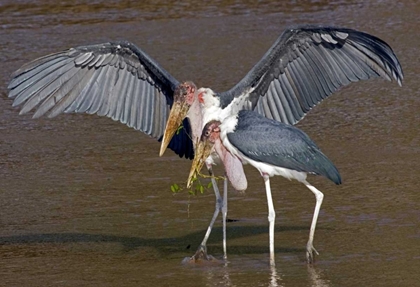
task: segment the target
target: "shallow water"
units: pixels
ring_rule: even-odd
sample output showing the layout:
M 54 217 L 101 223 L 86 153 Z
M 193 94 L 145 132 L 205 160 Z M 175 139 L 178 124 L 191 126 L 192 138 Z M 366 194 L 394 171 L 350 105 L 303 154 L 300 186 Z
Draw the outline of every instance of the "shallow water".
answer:
M 3 1 L 0 5 L 0 110 L 0 174 L 0 286 L 336 286 L 417 286 L 420 281 L 420 200 L 417 183 L 420 157 L 418 57 L 420 4 L 414 1 L 310 1 L 300 4 L 295 1 L 266 1 L 257 5 L 252 1 L 216 1 L 212 6 L 200 1 L 188 1 L 183 6 L 176 1 L 144 1 L 135 5 L 127 1 L 102 2 L 78 1 Z M 280 178 L 271 179 L 276 213 L 276 268 L 269 267 L 267 209 L 263 181 L 254 169 L 246 167 L 249 187 L 244 195 L 230 190 L 228 217 L 239 221 L 228 223 L 228 264 L 181 265 L 182 258 L 192 255 L 201 241 L 214 209 L 214 197 L 211 190 L 197 196 L 189 196 L 185 191 L 173 196 L 169 186 L 174 183 L 182 184 L 186 180 L 191 162 L 177 157 L 170 151 L 162 158 L 158 157 L 159 142 L 110 119 L 84 115 L 62 115 L 52 120 L 46 119 L 32 120 L 30 115 L 19 116 L 6 92 L 9 75 L 23 64 L 35 58 L 70 47 L 121 39 L 130 40 L 143 49 L 179 80 L 192 79 L 200 86 L 208 86 L 220 91 L 230 88 L 259 60 L 285 27 L 305 23 L 332 24 L 366 31 L 387 41 L 394 49 L 402 64 L 405 77 L 402 89 L 395 83 L 376 80 L 350 85 L 316 107 L 298 126 L 311 136 L 339 169 L 344 183 L 338 187 L 322 178 L 311 177 L 309 181 L 325 193 L 314 244 L 320 254 L 313 268 L 305 265 L 305 247 L 315 201 L 312 194 L 301 184 Z M 221 221 L 217 222 L 209 241 L 208 252 L 217 258 L 222 258 Z

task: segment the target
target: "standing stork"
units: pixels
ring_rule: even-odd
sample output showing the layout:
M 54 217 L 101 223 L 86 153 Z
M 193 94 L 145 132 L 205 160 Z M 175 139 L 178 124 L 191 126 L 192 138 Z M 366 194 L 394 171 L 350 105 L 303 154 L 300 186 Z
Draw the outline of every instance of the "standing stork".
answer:
M 266 117 L 287 124 L 294 125 L 303 118 L 310 109 L 342 87 L 350 83 L 375 77 L 381 77 L 389 81 L 396 80 L 401 87 L 403 76 L 402 67 L 389 45 L 377 37 L 351 29 L 331 27 L 303 26 L 286 30 L 247 75 L 231 89 L 225 92 L 217 93 L 208 88 L 201 88 L 185 98 L 196 99 L 201 104 L 202 124 L 214 119 L 222 121 L 242 110 L 253 110 Z M 182 100 L 175 100 L 170 113 L 161 145 L 160 156 L 164 153 L 167 145 L 184 118 L 188 117 L 190 102 Z M 223 239 L 224 253 L 226 258 L 226 232 L 227 194 L 225 181 L 222 210 L 223 220 Z M 207 233 L 197 253 L 205 253 L 205 245 L 213 223 L 218 213 L 217 204 L 214 216 Z M 219 161 L 217 153 L 211 153 L 204 163 L 208 168 L 213 164 Z M 240 188 L 246 188 L 246 180 L 237 183 Z
M 242 110 L 237 115 L 229 116 L 222 122 L 215 120 L 208 122 L 203 129 L 202 135 L 199 143 L 196 147 L 196 152 L 187 184 L 190 188 L 193 176 L 200 171 L 203 164 L 214 149 L 223 162 L 229 181 L 234 185 L 240 185 L 245 176 L 242 169 L 236 169 L 232 162 L 232 157 L 244 164 L 250 164 L 258 170 L 264 179 L 268 205 L 270 260 L 271 265 L 275 265 L 274 254 L 274 235 L 275 213 L 269 180 L 271 176 L 278 175 L 301 182 L 313 192 L 316 198 L 316 203 L 308 240 L 306 248 L 306 255 L 308 263 L 312 263 L 314 259 L 313 251 L 318 254 L 313 245 L 314 235 L 317 221 L 324 194 L 306 181 L 308 173 L 324 176 L 337 184 L 341 184 L 341 178 L 337 169 L 333 164 L 304 132 L 297 128 L 262 116 L 253 111 Z
M 43 57 L 26 64 L 14 73 L 8 86 L 10 98 L 14 98 L 13 106 L 22 105 L 20 115 L 35 109 L 34 119 L 45 115 L 51 118 L 61 113 L 86 113 L 109 117 L 162 141 L 160 155 L 168 147 L 181 157 L 192 159 L 194 155 L 194 145 L 201 133 L 204 123 L 216 113 L 223 112 L 224 116 L 236 113 L 242 109 L 252 109 L 269 118 L 294 125 L 314 106 L 340 88 L 350 83 L 374 77 L 382 77 L 388 80 L 395 79 L 400 85 L 403 77 L 401 67 L 391 48 L 383 41 L 371 35 L 349 29 L 326 27 L 303 26 L 286 30 L 262 58 L 240 82 L 228 91 L 216 94 L 210 89 L 199 89 L 191 82 L 180 83 L 147 54 L 130 42 L 124 41 L 77 47 Z M 205 250 L 205 245 L 215 219 L 221 209 L 225 225 L 227 196 L 222 200 L 215 180 L 213 184 L 216 197 L 216 208 L 205 237 L 198 251 Z M 213 157 L 206 162 L 211 175 L 211 164 L 218 159 Z M 224 252 L 226 257 L 226 233 L 224 232 Z M 227 182 L 223 187 L 227 193 Z

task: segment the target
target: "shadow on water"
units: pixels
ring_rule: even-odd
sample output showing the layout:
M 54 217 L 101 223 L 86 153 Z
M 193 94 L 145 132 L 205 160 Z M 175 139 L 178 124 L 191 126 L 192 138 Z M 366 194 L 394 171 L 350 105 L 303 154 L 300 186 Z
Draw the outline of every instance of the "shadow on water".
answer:
M 271 267 L 265 259 L 243 256 L 243 254 L 263 254 L 268 252 L 268 247 L 247 245 L 236 245 L 229 249 L 229 254 L 234 255 L 242 254 L 240 260 L 236 259 L 232 262 L 222 260 L 213 262 L 202 262 L 198 264 L 181 264 L 172 268 L 170 272 L 176 272 L 179 277 L 190 278 L 195 278 L 198 284 L 204 286 L 234 286 L 238 274 L 246 278 L 251 276 L 249 280 L 253 280 L 256 271 L 259 275 L 259 284 L 263 283 L 271 287 L 287 286 L 287 266 L 281 263 Z M 156 249 L 161 263 L 165 259 L 173 258 L 173 254 L 182 251 L 176 248 L 177 241 L 182 240 L 189 241 L 200 237 L 203 232 L 194 232 L 178 238 L 147 238 L 99 234 L 77 233 L 53 233 L 31 234 L 0 237 L 0 246 L 15 245 L 15 246 L 40 244 L 41 246 L 47 244 L 87 244 L 92 243 L 96 244 L 117 243 L 123 246 L 122 252 L 127 253 L 138 248 L 149 247 Z M 301 269 L 302 275 L 307 277 L 308 286 L 330 286 L 330 280 L 325 277 L 323 269 L 318 266 L 308 265 L 305 273 L 305 268 Z M 233 237 L 238 237 L 238 233 L 243 237 L 266 232 L 266 228 L 259 226 L 237 226 Z M 303 248 L 291 248 L 277 247 L 275 252 L 288 254 L 305 252 Z M 291 226 L 282 228 L 276 228 L 276 232 L 298 231 L 308 228 L 297 226 Z M 42 250 L 42 256 L 59 256 L 55 248 L 48 248 Z M 26 259 L 37 255 L 37 251 L 29 252 L 25 251 Z M 9 252 L 4 252 L 2 257 L 8 257 Z M 216 252 L 222 252 L 221 248 Z M 304 261 L 300 265 L 305 266 Z M 131 262 L 130 266 L 136 265 Z M 188 284 L 184 286 L 194 286 Z
M 122 245 L 125 252 L 144 247 L 153 247 L 158 251 L 163 253 L 180 252 L 190 249 L 194 250 L 202 240 L 205 230 L 193 232 L 183 236 L 166 238 L 148 238 L 100 234 L 78 233 L 50 233 L 30 234 L 0 237 L 0 245 L 40 244 L 92 243 L 117 243 Z M 229 229 L 229 236 L 228 241 L 239 238 L 244 238 L 261 234 L 266 234 L 268 231 L 266 226 L 236 226 Z M 229 254 L 258 254 L 267 252 L 268 248 L 268 240 L 266 246 L 240 245 L 228 246 Z M 275 232 L 279 233 L 291 231 L 299 231 L 308 230 L 308 226 L 289 226 L 285 227 L 276 227 Z M 276 252 L 283 253 L 303 253 L 305 248 L 289 248 L 276 246 Z M 218 254 L 222 254 L 222 246 L 210 246 L 212 252 Z M 213 238 L 222 233 L 221 228 L 213 228 Z M 181 242 L 188 242 L 188 246 L 179 246 Z M 209 240 L 209 244 L 212 241 L 220 243 L 219 237 L 218 239 Z

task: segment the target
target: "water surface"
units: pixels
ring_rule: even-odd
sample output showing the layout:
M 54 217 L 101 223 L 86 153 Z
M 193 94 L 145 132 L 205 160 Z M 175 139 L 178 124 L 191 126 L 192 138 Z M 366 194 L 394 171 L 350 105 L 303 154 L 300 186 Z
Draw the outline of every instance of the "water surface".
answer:
M 0 286 L 416 286 L 420 280 L 420 245 L 418 175 L 420 170 L 418 52 L 420 37 L 418 30 L 420 7 L 416 1 L 307 1 L 265 1 L 257 5 L 252 1 L 217 1 L 210 5 L 200 1 L 142 1 L 139 5 L 126 1 L 3 1 L 0 5 L 0 100 L 0 174 Z M 192 255 L 203 237 L 214 208 L 214 197 L 211 191 L 193 198 L 185 192 L 171 195 L 170 184 L 185 182 L 191 162 L 177 157 L 170 151 L 162 158 L 158 157 L 159 144 L 156 140 L 109 119 L 85 115 L 62 115 L 52 120 L 44 119 L 32 120 L 30 115 L 19 116 L 7 94 L 6 87 L 12 72 L 34 58 L 74 46 L 126 39 L 141 47 L 180 81 L 189 79 L 219 91 L 231 88 L 261 57 L 286 26 L 305 23 L 328 24 L 350 27 L 371 33 L 385 40 L 393 47 L 403 66 L 405 77 L 402 89 L 394 83 L 377 80 L 354 84 L 342 90 L 314 109 L 298 126 L 311 136 L 339 169 L 343 178 L 343 185 L 337 186 L 322 178 L 311 177 L 309 181 L 325 193 L 314 244 L 320 253 L 313 268 L 305 265 L 305 249 L 315 198 L 302 184 L 279 178 L 271 180 L 276 213 L 276 268 L 269 267 L 267 209 L 263 180 L 252 167 L 245 168 L 250 186 L 244 195 L 229 191 L 229 218 L 239 220 L 228 224 L 228 265 L 185 266 L 180 263 L 183 258 Z M 221 224 L 218 220 L 209 242 L 209 252 L 217 258 L 222 257 Z

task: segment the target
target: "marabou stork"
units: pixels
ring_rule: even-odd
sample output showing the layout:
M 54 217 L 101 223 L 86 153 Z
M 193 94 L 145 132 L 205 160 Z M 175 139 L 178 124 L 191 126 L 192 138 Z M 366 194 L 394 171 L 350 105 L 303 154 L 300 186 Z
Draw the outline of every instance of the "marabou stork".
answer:
M 243 170 L 231 164 L 237 161 L 254 166 L 260 173 L 264 179 L 268 204 L 270 263 L 274 266 L 274 234 L 275 212 L 271 192 L 269 177 L 279 175 L 289 179 L 295 179 L 304 184 L 315 194 L 316 204 L 306 248 L 306 255 L 308 263 L 312 263 L 314 259 L 313 251 L 318 254 L 313 245 L 313 240 L 317 221 L 324 194 L 306 181 L 308 173 L 324 176 L 337 184 L 341 184 L 341 178 L 337 169 L 330 160 L 326 157 L 312 140 L 301 130 L 293 126 L 269 119 L 253 111 L 242 110 L 238 114 L 229 116 L 222 122 L 215 120 L 208 122 L 203 129 L 202 135 L 199 143 L 196 147 L 196 152 L 188 180 L 187 186 L 190 187 L 193 176 L 200 171 L 202 166 L 213 150 L 217 153 L 224 165 L 229 180 L 233 186 L 240 185 L 245 177 Z
M 303 118 L 310 109 L 342 87 L 350 83 L 375 77 L 381 77 L 390 81 L 394 78 L 401 87 L 403 76 L 402 67 L 389 45 L 377 37 L 351 29 L 331 27 L 303 26 L 286 30 L 260 60 L 236 86 L 225 92 L 217 93 L 208 88 L 201 88 L 197 90 L 195 86 L 191 90 L 195 93 L 175 98 L 167 124 L 161 145 L 160 156 L 165 150 L 167 144 L 185 117 L 200 118 L 196 115 L 201 112 L 201 124 L 216 119 L 221 121 L 230 116 L 235 115 L 242 110 L 253 110 L 264 116 L 287 124 L 294 125 Z M 227 185 L 225 181 L 222 208 L 224 236 L 223 240 L 224 252 L 226 258 L 226 233 L 225 228 L 227 208 Z M 213 219 L 208 229 L 206 236 L 196 254 L 205 252 L 205 244 L 214 221 L 218 214 L 218 206 L 216 202 L 216 208 Z M 219 161 L 217 153 L 212 153 L 205 162 L 211 176 L 211 165 Z M 246 180 L 235 183 L 240 190 L 246 189 Z M 200 133 L 193 133 L 194 144 Z M 225 172 L 236 174 L 232 171 Z
M 162 141 L 160 155 L 168 147 L 181 157 L 192 159 L 194 155 L 194 145 L 201 133 L 204 123 L 216 112 L 233 113 L 243 109 L 253 109 L 267 117 L 290 124 L 296 123 L 314 106 L 344 85 L 373 77 L 382 77 L 388 80 L 396 79 L 400 85 L 403 77 L 400 65 L 391 48 L 383 41 L 368 34 L 349 29 L 326 27 L 303 26 L 286 30 L 262 58 L 240 82 L 229 91 L 217 94 L 209 89 L 199 89 L 191 82 L 180 83 L 147 54 L 130 42 L 124 41 L 77 47 L 43 57 L 26 64 L 14 73 L 8 86 L 10 98 L 14 98 L 13 106 L 23 105 L 20 115 L 35 109 L 34 118 L 46 115 L 51 118 L 61 113 L 86 113 L 109 117 Z M 218 213 L 222 209 L 225 221 L 227 209 L 225 196 L 223 204 L 215 181 L 213 185 L 216 196 L 216 208 L 213 218 L 199 250 L 205 250 L 205 244 Z M 207 166 L 211 174 L 211 159 Z M 225 193 L 228 188 L 225 181 Z

